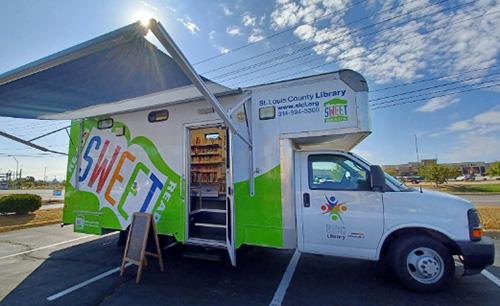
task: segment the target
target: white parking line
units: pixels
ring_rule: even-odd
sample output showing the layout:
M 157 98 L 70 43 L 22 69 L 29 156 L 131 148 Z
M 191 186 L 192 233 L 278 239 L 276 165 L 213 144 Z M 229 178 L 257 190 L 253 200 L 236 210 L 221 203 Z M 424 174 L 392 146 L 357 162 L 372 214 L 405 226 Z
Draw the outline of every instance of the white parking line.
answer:
M 73 239 L 45 246 L 21 252 L 0 257 L 0 260 L 6 259 L 8 258 L 17 256 L 41 250 L 50 248 L 64 244 L 84 239 L 91 237 L 95 237 L 93 235 L 90 235 L 86 236 L 80 237 Z
M 491 281 L 498 286 L 500 286 L 500 279 L 498 278 L 490 272 L 485 269 L 481 271 L 481 274 L 489 280 Z M 459 260 L 455 260 L 455 263 L 458 265 L 463 267 L 463 265 Z
M 490 272 L 485 269 L 482 272 L 481 270 L 481 274 L 488 279 L 498 286 L 500 286 L 500 279 L 498 278 Z
M 92 278 L 73 286 L 53 295 L 50 296 L 46 298 L 49 302 L 59 298 L 63 296 L 79 289 L 97 281 L 103 278 L 113 274 L 120 271 L 120 266 L 117 267 L 110 270 L 100 274 Z M 129 266 L 133 263 L 128 263 L 124 266 L 127 267 Z
M 120 271 L 120 266 L 117 267 L 112 269 L 98 275 L 92 278 L 66 289 L 58 293 L 52 295 L 46 298 L 49 302 L 59 298 L 72 292 L 84 287 L 101 279 L 111 275 Z M 165 250 L 177 245 L 177 242 L 173 242 L 168 245 L 161 250 Z M 124 267 L 128 267 L 133 263 L 127 263 Z
M 288 287 L 291 281 L 297 265 L 300 257 L 300 253 L 297 249 L 292 257 L 286 270 L 278 287 L 270 304 L 270 306 L 280 306 L 283 300 L 286 293 Z

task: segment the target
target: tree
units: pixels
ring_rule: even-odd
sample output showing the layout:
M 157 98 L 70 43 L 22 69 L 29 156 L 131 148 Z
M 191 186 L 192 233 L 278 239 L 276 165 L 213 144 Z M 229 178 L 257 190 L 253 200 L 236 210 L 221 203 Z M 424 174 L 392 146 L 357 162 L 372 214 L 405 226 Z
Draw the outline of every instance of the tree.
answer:
M 335 165 L 335 167 L 331 169 L 331 178 L 336 182 L 340 182 L 344 178 L 345 174 L 346 171 L 341 167 L 339 165 Z
M 458 168 L 435 164 L 428 165 L 419 167 L 419 175 L 423 176 L 427 180 L 431 181 L 435 183 L 436 187 L 440 184 L 447 182 L 448 179 L 456 177 L 460 175 L 460 171 Z
M 385 172 L 390 175 L 394 177 L 398 175 L 398 171 L 397 173 L 396 169 L 392 168 L 388 168 L 384 169 Z
M 499 161 L 492 163 L 488 168 L 486 172 L 487 175 L 492 176 L 500 176 L 500 161 Z

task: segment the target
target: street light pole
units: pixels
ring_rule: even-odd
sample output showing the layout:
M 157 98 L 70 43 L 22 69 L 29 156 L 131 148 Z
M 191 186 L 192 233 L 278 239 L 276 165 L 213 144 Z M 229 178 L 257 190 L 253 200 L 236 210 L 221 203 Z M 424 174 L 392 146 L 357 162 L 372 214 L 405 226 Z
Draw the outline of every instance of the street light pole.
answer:
M 419 165 L 420 161 L 419 154 L 418 145 L 418 141 L 417 136 L 418 135 L 414 134 L 415 142 L 415 146 L 416 154 L 417 162 Z
M 18 178 L 19 164 L 19 163 L 17 159 L 14 155 L 7 155 L 13 158 L 16 162 L 16 167 L 15 178 L 16 182 Z M 16 185 L 17 185 L 18 188 L 18 181 Z

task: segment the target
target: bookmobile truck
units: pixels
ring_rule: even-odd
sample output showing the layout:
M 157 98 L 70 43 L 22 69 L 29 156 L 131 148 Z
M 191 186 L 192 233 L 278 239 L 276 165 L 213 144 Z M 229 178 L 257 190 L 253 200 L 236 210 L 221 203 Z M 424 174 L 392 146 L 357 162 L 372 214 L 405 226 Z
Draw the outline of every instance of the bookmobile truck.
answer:
M 301 252 L 348 257 L 382 262 L 406 287 L 420 291 L 440 290 L 453 278 L 455 267 L 453 255 L 458 255 L 464 266 L 465 275 L 477 273 L 493 263 L 494 249 L 491 239 L 483 237 L 478 213 L 470 202 L 451 195 L 408 188 L 370 163 L 349 151 L 371 133 L 367 82 L 358 72 L 347 70 L 243 88 L 231 89 L 199 76 L 159 22 L 151 20 L 147 26 L 135 23 L 2 75 L 0 79 L 0 98 L 4 116 L 50 119 L 72 119 L 68 160 L 63 223 L 74 224 L 74 231 L 97 234 L 110 230 L 126 230 L 135 211 L 151 213 L 158 233 L 174 237 L 180 243 L 226 248 L 232 263 L 236 266 L 236 250 L 243 244 L 284 249 L 297 249 Z M 149 29 L 171 56 L 159 50 L 144 38 Z

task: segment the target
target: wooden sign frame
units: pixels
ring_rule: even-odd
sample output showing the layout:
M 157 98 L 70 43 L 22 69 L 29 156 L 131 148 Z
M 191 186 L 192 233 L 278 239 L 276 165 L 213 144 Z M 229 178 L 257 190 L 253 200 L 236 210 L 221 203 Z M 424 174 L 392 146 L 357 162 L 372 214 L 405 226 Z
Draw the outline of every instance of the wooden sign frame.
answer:
M 140 282 L 143 266 L 147 266 L 147 260 L 146 256 L 151 256 L 157 258 L 159 262 L 160 270 L 162 273 L 164 270 L 163 261 L 157 233 L 155 227 L 151 214 L 145 213 L 135 212 L 133 216 L 128 235 L 120 270 L 120 276 L 123 276 L 125 269 L 125 264 L 128 262 L 137 265 L 138 269 L 136 279 L 136 283 Z M 146 218 L 145 224 L 142 229 L 143 230 L 142 240 L 139 243 L 140 252 L 139 259 L 128 257 L 128 253 L 130 249 L 131 238 L 136 232 L 142 228 L 136 228 L 139 226 L 138 223 L 139 218 Z M 147 247 L 148 238 L 150 233 L 154 235 L 154 240 L 157 253 L 152 253 L 147 251 L 146 247 Z

